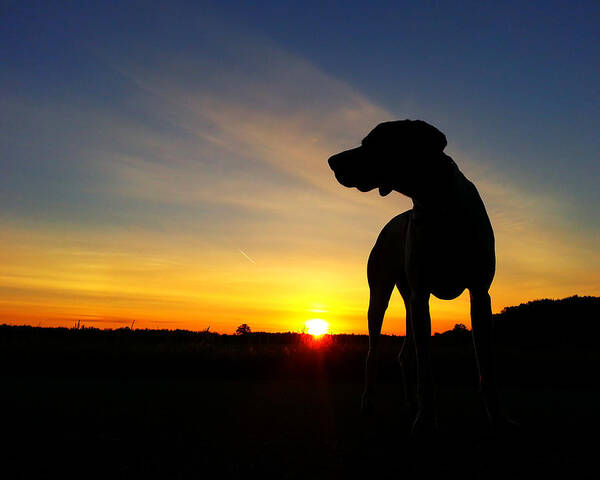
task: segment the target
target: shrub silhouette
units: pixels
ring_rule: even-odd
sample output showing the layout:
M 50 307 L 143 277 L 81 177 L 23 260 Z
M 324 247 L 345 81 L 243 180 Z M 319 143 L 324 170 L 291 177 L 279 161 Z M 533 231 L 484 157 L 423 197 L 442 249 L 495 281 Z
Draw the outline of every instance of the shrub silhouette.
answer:
M 235 332 L 236 335 L 245 335 L 251 333 L 251 329 L 249 325 L 245 323 L 238 326 Z
M 575 295 L 560 300 L 548 299 L 541 299 L 505 308 L 498 314 L 494 315 L 496 336 L 501 343 L 517 345 L 551 345 L 562 344 L 585 345 L 595 345 L 600 335 L 600 325 L 597 321 L 600 317 L 600 297 L 582 296 Z

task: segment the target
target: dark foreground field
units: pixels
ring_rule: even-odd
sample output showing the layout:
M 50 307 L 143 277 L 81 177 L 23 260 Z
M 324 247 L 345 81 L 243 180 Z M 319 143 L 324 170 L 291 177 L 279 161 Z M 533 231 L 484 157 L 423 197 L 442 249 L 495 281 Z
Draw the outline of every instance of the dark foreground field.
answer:
M 409 436 L 410 419 L 402 401 L 402 393 L 393 357 L 402 339 L 387 336 L 382 360 L 378 409 L 374 417 L 364 418 L 358 414 L 366 336 L 328 336 L 320 346 L 301 335 L 252 335 L 241 337 L 175 332 L 71 330 L 0 327 L 2 350 L 2 434 L 7 446 L 2 449 L 4 478 L 201 478 L 213 475 L 223 478 L 241 478 L 256 474 L 276 478 L 430 478 L 540 478 L 559 475 L 575 478 L 598 477 L 597 441 L 600 397 L 597 380 L 599 354 L 594 345 L 498 345 L 507 411 L 522 424 L 521 432 L 500 436 L 488 431 L 476 391 L 475 367 L 468 332 L 459 331 L 433 338 L 439 397 L 439 435 L 416 443 Z
M 597 423 L 598 392 L 567 390 L 510 389 L 505 397 L 512 413 L 523 422 L 523 432 L 509 437 L 498 437 L 485 433 L 475 394 L 471 389 L 441 390 L 440 435 L 421 445 L 413 445 L 408 437 L 409 428 L 407 412 L 398 406 L 399 390 L 388 384 L 383 388 L 380 414 L 369 420 L 358 417 L 356 404 L 361 387 L 356 383 L 330 383 L 314 381 L 212 381 L 203 383 L 189 380 L 99 380 L 95 381 L 33 378 L 6 382 L 7 396 L 4 407 L 3 434 L 9 443 L 3 468 L 14 472 L 6 478 L 60 478 L 66 475 L 84 478 L 201 478 L 209 473 L 225 477 L 245 477 L 253 473 L 280 478 L 346 478 L 355 473 L 363 475 L 373 471 L 375 478 L 427 478 L 431 473 L 453 478 L 542 478 L 551 474 L 597 478 Z

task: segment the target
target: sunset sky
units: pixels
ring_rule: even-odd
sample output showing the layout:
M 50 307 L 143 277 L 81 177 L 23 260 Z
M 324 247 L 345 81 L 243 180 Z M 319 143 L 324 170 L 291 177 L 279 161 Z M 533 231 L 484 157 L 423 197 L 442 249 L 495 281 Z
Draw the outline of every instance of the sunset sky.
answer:
M 288 1 L 136 2 L 103 0 L 96 2 L 2 2 L 0 18 L 0 323 L 71 327 L 77 322 L 100 328 L 181 328 L 232 333 L 241 322 L 261 331 L 299 331 L 309 318 L 328 320 L 333 333 L 366 333 L 366 258 L 381 228 L 395 215 L 411 207 L 411 201 L 396 192 L 384 198 L 338 185 L 326 162 L 329 155 L 355 146 L 378 122 L 406 118 L 426 120 L 447 134 L 449 154 L 480 190 L 496 233 L 497 274 L 491 291 L 493 311 L 538 298 L 600 294 L 600 27 L 600 2 L 513 1 L 501 2 L 360 2 Z M 445 331 L 460 322 L 469 325 L 467 293 L 452 302 L 431 300 L 433 331 Z M 404 334 L 404 310 L 400 296 L 395 292 L 383 332 Z

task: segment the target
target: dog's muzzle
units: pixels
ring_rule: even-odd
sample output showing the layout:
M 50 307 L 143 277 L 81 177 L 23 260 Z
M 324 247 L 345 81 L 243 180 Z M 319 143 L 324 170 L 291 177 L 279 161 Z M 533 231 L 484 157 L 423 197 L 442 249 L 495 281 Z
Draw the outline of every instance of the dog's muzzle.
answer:
M 375 188 L 379 187 L 379 192 L 382 197 L 392 192 L 392 187 L 382 186 L 380 181 L 376 177 L 376 172 L 373 172 L 363 147 L 358 147 L 331 156 L 328 160 L 328 164 L 333 171 L 338 182 L 344 186 L 350 188 L 354 187 L 363 192 L 367 192 Z

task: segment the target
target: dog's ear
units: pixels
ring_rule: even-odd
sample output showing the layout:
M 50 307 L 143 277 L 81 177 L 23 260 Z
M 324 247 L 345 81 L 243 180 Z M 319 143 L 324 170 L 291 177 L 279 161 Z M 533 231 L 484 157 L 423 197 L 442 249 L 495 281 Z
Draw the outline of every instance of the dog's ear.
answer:
M 435 127 L 422 120 L 416 120 L 412 122 L 412 130 L 413 140 L 415 144 L 421 145 L 424 150 L 434 153 L 441 153 L 447 145 L 447 140 L 445 135 Z

